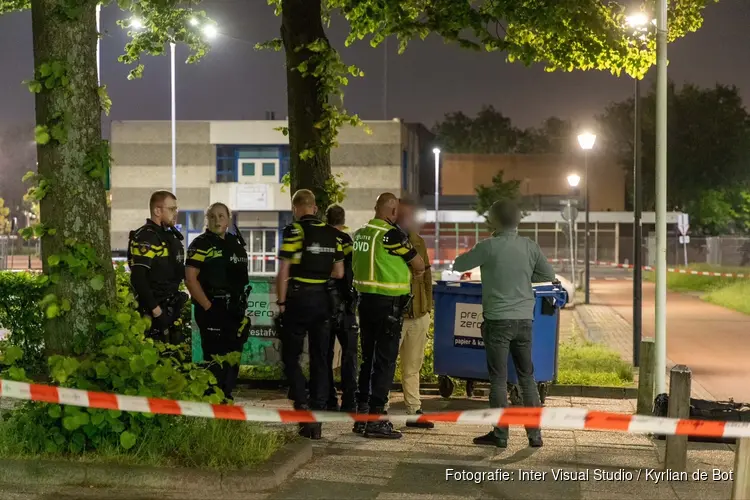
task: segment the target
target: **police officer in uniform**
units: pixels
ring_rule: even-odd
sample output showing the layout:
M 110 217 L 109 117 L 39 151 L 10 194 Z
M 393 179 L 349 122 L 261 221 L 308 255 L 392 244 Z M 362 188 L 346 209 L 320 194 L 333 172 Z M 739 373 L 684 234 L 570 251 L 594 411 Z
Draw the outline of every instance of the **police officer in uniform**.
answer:
M 356 292 L 353 287 L 352 252 L 353 239 L 346 231 L 345 222 L 345 209 L 339 205 L 331 205 L 326 212 L 326 222 L 338 231 L 338 236 L 344 255 L 344 278 L 336 281 L 338 292 L 341 298 L 339 309 L 335 315 L 332 326 L 332 333 L 330 337 L 329 359 L 332 367 L 335 340 L 338 339 L 342 350 L 341 361 L 341 377 L 342 397 L 340 411 L 352 413 L 356 411 L 357 369 L 357 345 L 358 329 L 355 312 L 356 304 Z M 339 410 L 337 394 L 334 383 L 333 368 L 329 376 L 330 394 L 328 404 L 328 409 L 334 411 Z
M 336 307 L 336 287 L 330 278 L 339 279 L 344 277 L 344 257 L 341 244 L 338 240 L 338 232 L 332 227 L 318 220 L 314 194 L 303 188 L 295 193 L 292 200 L 292 209 L 296 222 L 284 227 L 282 244 L 279 254 L 280 263 L 276 282 L 279 311 L 277 322 L 282 343 L 282 358 L 285 374 L 290 385 L 289 394 L 295 409 L 325 410 L 329 392 L 330 363 L 329 358 L 331 323 Z M 305 379 L 299 363 L 306 334 L 308 338 L 310 365 L 309 400 L 305 387 Z M 321 424 L 301 424 L 299 434 L 307 438 L 321 439 Z
M 131 283 L 138 302 L 139 311 L 144 315 L 152 318 L 151 328 L 146 335 L 159 341 L 177 344 L 183 341 L 179 331 L 181 310 L 188 298 L 186 294 L 178 290 L 184 276 L 184 257 L 183 236 L 175 227 L 178 209 L 176 197 L 168 191 L 157 191 L 152 194 L 149 202 L 150 218 L 139 229 L 130 232 L 127 256 L 131 275 Z
M 216 378 L 218 386 L 229 400 L 233 399 L 232 393 L 235 387 L 239 371 L 239 363 L 234 364 L 212 361 L 212 355 L 222 356 L 241 351 L 247 340 L 251 324 L 246 314 L 249 283 L 248 259 L 244 241 L 238 230 L 236 235 L 227 232 L 231 219 L 231 214 L 227 206 L 221 203 L 214 203 L 206 210 L 207 230 L 190 243 L 186 264 L 186 283 L 195 307 L 195 319 L 200 331 L 204 358 L 209 364 L 209 368 Z
M 375 217 L 355 233 L 353 264 L 355 286 L 360 295 L 359 314 L 361 335 L 362 361 L 359 376 L 358 413 L 385 414 L 390 389 L 394 378 L 404 314 L 411 300 L 411 274 L 418 276 L 424 273 L 425 265 L 406 235 L 395 225 L 399 201 L 392 193 L 383 193 L 378 198 L 375 209 Z M 401 433 L 388 421 L 372 421 L 363 426 L 359 421 L 354 427 L 354 432 L 363 432 L 366 438 L 401 438 Z

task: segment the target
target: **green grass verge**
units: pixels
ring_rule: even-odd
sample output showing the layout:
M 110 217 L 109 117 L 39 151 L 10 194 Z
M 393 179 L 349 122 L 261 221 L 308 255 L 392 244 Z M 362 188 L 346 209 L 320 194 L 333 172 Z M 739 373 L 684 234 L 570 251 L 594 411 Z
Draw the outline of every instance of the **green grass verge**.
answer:
M 701 297 L 708 302 L 746 314 L 750 314 L 750 302 L 746 299 L 750 293 L 750 280 L 746 278 L 744 279 L 739 279 L 734 282 L 712 291 Z
M 26 442 L 18 432 L 23 428 L 13 419 L 12 412 L 0 422 L 0 457 L 14 459 L 63 459 L 79 462 L 176 467 L 204 468 L 225 470 L 250 468 L 267 460 L 285 444 L 295 439 L 295 435 L 286 429 L 264 427 L 257 423 L 196 418 L 174 417 L 173 424 L 162 428 L 152 427 L 143 430 L 136 445 L 128 451 L 116 446 L 104 446 L 96 451 L 75 455 L 45 453 L 27 449 Z
M 710 293 L 738 282 L 747 281 L 747 278 L 737 278 L 706 276 L 684 274 L 669 272 L 667 275 L 667 286 L 669 290 L 680 292 L 695 292 Z M 741 268 L 713 266 L 702 264 L 688 265 L 689 270 L 723 273 L 748 273 L 748 268 Z M 652 271 L 647 271 L 643 273 L 644 280 L 654 282 L 656 274 Z
M 603 346 L 592 343 L 577 341 L 570 341 L 560 345 L 558 361 L 558 385 L 612 386 L 629 386 L 633 384 L 633 369 L 631 365 L 622 360 L 617 353 Z

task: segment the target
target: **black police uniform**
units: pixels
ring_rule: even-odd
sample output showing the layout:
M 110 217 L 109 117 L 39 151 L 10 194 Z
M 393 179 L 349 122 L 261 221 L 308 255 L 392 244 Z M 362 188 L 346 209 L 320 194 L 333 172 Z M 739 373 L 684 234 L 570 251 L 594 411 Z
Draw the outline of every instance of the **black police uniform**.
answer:
M 342 350 L 341 363 L 341 386 L 342 390 L 341 411 L 352 412 L 356 411 L 357 373 L 357 339 L 358 328 L 355 314 L 357 297 L 353 285 L 353 276 L 352 261 L 353 241 L 350 235 L 342 231 L 337 230 L 339 240 L 344 256 L 345 277 L 335 281 L 341 298 L 339 310 L 335 312 L 330 338 L 329 361 L 332 368 L 335 342 L 337 337 Z M 329 378 L 330 394 L 328 402 L 328 410 L 338 410 L 338 402 L 333 373 L 331 368 Z
M 360 333 L 362 350 L 362 363 L 360 369 L 358 384 L 358 413 L 383 414 L 388 403 L 389 393 L 393 382 L 399 349 L 404 312 L 408 307 L 412 298 L 410 294 L 396 297 L 370 293 L 361 293 L 359 300 Z M 402 230 L 396 225 L 383 236 L 383 246 L 391 255 L 402 258 L 407 264 L 419 254 Z M 361 421 L 354 424 L 353 432 L 364 432 L 366 437 L 400 438 L 401 434 L 387 421 L 376 421 L 365 424 Z
M 336 229 L 307 214 L 284 228 L 282 245 L 279 254 L 280 259 L 291 262 L 290 275 L 285 302 L 285 311 L 281 318 L 282 359 L 286 377 L 290 385 L 289 395 L 296 409 L 325 410 L 329 392 L 330 363 L 329 356 L 331 323 L 334 310 L 333 297 L 335 293 L 330 276 L 335 262 L 345 259 Z M 305 379 L 299 363 L 306 334 L 308 338 L 310 365 L 310 388 L 309 401 L 305 388 Z
M 152 328 L 147 334 L 154 339 L 175 344 L 181 343 L 182 339 L 180 332 L 180 319 L 182 307 L 188 299 L 187 294 L 179 291 L 179 287 L 184 278 L 184 251 L 182 234 L 174 228 L 161 226 L 149 219 L 139 229 L 130 232 L 127 256 L 131 275 L 131 284 L 135 292 L 140 312 L 152 318 L 152 310 L 159 306 L 163 312 L 160 316 L 152 319 Z
M 228 399 L 232 398 L 239 371 L 239 364 L 233 365 L 211 362 L 213 354 L 221 356 L 234 352 L 241 352 L 248 337 L 251 324 L 246 314 L 249 283 L 248 257 L 242 238 L 227 232 L 224 238 L 208 231 L 195 238 L 189 246 L 186 265 L 200 270 L 198 281 L 203 291 L 211 302 L 211 306 L 207 311 L 193 299 L 196 322 L 200 330 L 204 360 L 209 363 L 209 368 L 217 379 L 217 384 Z

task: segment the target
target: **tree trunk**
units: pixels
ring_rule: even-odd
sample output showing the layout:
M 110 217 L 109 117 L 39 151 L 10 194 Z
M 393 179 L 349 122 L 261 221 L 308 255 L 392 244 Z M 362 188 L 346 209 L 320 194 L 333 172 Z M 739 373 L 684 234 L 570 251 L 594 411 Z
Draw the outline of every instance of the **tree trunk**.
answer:
M 67 139 L 60 142 L 53 140 L 37 146 L 38 174 L 51 183 L 51 188 L 40 203 L 41 219 L 46 227 L 56 229 L 55 235 L 45 235 L 42 239 L 42 255 L 45 273 L 60 272 L 60 279 L 50 290 L 61 303 L 69 301 L 70 310 L 47 322 L 45 328 L 45 347 L 48 355 L 81 352 L 90 347 L 96 331 L 100 306 L 111 306 L 115 298 L 114 272 L 111 263 L 110 235 L 106 195 L 102 180 L 91 177 L 85 169 L 87 156 L 102 150 L 101 125 L 101 111 L 98 90 L 96 55 L 97 36 L 95 10 L 97 0 L 32 0 L 32 13 L 34 64 L 37 69 L 41 64 L 59 61 L 66 66 L 69 84 L 41 90 L 36 96 L 36 125 L 50 125 L 61 113 L 66 117 L 65 132 Z M 90 246 L 97 262 L 81 273 L 73 273 L 66 267 L 51 269 L 49 256 L 69 253 L 72 242 Z M 104 278 L 103 288 L 95 290 L 90 281 L 96 274 Z M 80 10 L 72 10 L 77 5 Z
M 311 75 L 315 68 L 310 62 L 305 76 L 297 70 L 300 64 L 308 62 L 312 54 L 306 47 L 317 40 L 328 42 L 321 18 L 321 0 L 282 0 L 282 19 L 281 34 L 285 49 L 286 59 L 290 149 L 290 190 L 292 194 L 299 189 L 311 189 L 315 194 L 320 210 L 325 210 L 328 198 L 325 191 L 325 183 L 331 178 L 330 151 L 321 147 L 321 131 L 314 126 L 323 119 L 324 107 L 329 97 L 320 84 L 320 78 Z M 315 155 L 304 159 L 299 156 L 304 150 L 312 150 Z

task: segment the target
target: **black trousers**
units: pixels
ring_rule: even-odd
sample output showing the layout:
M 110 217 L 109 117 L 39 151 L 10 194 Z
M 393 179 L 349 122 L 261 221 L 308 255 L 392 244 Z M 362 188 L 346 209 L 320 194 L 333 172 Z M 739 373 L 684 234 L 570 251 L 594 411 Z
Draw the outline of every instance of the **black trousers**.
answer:
M 358 408 L 360 412 L 366 411 L 370 413 L 378 414 L 383 412 L 388 402 L 389 393 L 394 379 L 403 319 L 400 309 L 394 308 L 403 298 L 371 294 L 362 294 L 359 305 L 360 334 L 362 353 L 362 363 L 360 369 L 358 385 Z
M 333 407 L 338 403 L 332 367 L 335 340 L 338 339 L 342 349 L 341 364 L 341 379 L 342 395 L 341 408 L 352 411 L 356 409 L 357 377 L 357 344 L 358 330 L 355 314 L 344 314 L 343 323 L 334 327 L 330 336 L 329 349 L 329 362 L 331 366 L 329 381 L 330 392 L 328 404 Z
M 309 408 L 315 410 L 324 410 L 329 396 L 329 383 L 330 369 L 329 348 L 331 329 L 331 317 L 332 313 L 329 295 L 324 286 L 307 286 L 291 285 L 287 296 L 281 336 L 282 346 L 282 357 L 285 375 L 290 385 L 289 396 L 294 403 L 295 409 Z M 306 390 L 306 381 L 299 362 L 304 346 L 304 340 L 307 335 L 308 339 L 310 370 L 309 399 Z
M 225 311 L 205 311 L 200 305 L 195 306 L 195 319 L 200 331 L 202 348 L 205 362 L 209 363 L 208 368 L 216 378 L 218 387 L 222 390 L 227 398 L 232 398 L 232 393 L 236 386 L 239 370 L 239 364 L 233 365 L 222 363 L 212 362 L 212 355 L 222 356 L 234 352 L 241 352 L 248 337 L 248 333 L 251 325 L 249 319 L 236 314 L 231 314 Z

